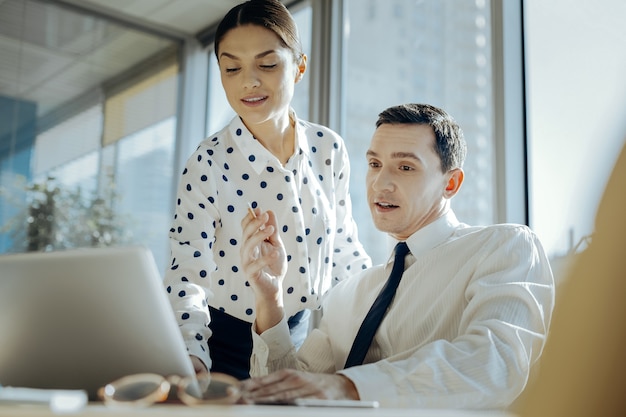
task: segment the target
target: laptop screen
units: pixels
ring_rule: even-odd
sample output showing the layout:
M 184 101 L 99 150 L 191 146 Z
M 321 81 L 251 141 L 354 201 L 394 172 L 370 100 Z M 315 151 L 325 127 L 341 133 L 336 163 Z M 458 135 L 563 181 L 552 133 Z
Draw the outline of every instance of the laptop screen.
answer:
M 96 399 L 97 389 L 120 377 L 134 373 L 151 372 L 163 375 L 193 375 L 193 368 L 151 252 L 145 247 L 81 249 L 55 252 L 0 255 L 0 385 L 25 387 L 87 390 L 90 399 Z

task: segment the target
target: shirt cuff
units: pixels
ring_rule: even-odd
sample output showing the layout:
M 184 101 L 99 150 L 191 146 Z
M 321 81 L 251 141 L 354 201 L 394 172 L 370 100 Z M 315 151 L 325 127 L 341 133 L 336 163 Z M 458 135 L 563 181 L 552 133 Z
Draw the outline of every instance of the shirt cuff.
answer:
M 202 361 L 206 367 L 208 371 L 210 371 L 212 363 L 209 353 L 206 347 L 206 343 L 195 341 L 188 341 L 187 346 L 188 354 L 198 357 Z
M 256 328 L 256 321 L 252 325 L 252 334 L 253 348 L 250 363 L 250 370 L 251 376 L 262 376 L 268 374 L 268 363 L 284 356 L 289 352 L 292 347 L 287 319 L 284 316 L 278 324 L 259 335 Z
M 374 401 L 378 401 L 385 404 L 385 398 L 392 398 L 397 394 L 395 388 L 396 383 L 391 375 L 383 371 L 375 364 L 368 364 L 348 368 L 336 372 L 343 375 L 352 381 L 355 386 L 361 400 Z
M 267 347 L 269 351 L 268 360 L 273 361 L 282 358 L 288 354 L 293 347 L 293 344 L 291 340 L 289 329 L 286 317 L 284 315 L 282 319 L 278 324 L 262 333 L 260 337 Z M 256 334 L 256 328 L 254 328 L 255 332 Z

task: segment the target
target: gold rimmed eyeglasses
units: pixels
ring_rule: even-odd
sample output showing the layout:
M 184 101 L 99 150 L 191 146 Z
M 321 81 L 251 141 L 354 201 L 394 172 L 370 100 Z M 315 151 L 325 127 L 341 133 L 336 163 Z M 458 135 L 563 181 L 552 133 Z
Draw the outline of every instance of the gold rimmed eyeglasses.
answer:
M 142 373 L 123 377 L 112 382 L 101 388 L 97 394 L 106 406 L 127 407 L 144 407 L 167 400 L 173 386 L 176 390 L 176 394 L 179 400 L 189 406 L 208 404 L 235 404 L 241 396 L 238 379 L 228 375 L 217 373 L 200 374 L 196 376 L 182 378 L 177 376 L 164 377 L 158 374 L 150 373 Z

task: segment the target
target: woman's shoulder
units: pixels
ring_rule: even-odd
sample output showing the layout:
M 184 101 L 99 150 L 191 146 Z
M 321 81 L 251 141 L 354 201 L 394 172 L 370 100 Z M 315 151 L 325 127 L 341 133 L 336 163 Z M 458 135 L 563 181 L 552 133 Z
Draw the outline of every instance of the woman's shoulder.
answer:
M 335 149 L 344 148 L 344 140 L 339 134 L 332 129 L 326 126 L 305 120 L 299 119 L 298 121 L 299 127 L 306 136 L 309 141 L 313 143 L 318 142 L 327 144 L 332 143 Z
M 199 147 L 212 148 L 219 147 L 230 134 L 230 124 L 225 126 L 220 130 L 207 136 L 200 142 Z
M 216 157 L 225 152 L 223 151 L 233 144 L 230 129 L 230 125 L 227 125 L 220 130 L 205 137 L 197 146 L 190 158 L 195 159 L 200 155 L 207 155 L 211 157 Z
M 326 126 L 306 120 L 302 119 L 298 119 L 298 123 L 301 127 L 303 129 L 308 133 L 309 132 L 316 134 L 319 132 L 319 135 L 329 135 L 335 137 L 340 137 L 340 135 L 332 129 Z

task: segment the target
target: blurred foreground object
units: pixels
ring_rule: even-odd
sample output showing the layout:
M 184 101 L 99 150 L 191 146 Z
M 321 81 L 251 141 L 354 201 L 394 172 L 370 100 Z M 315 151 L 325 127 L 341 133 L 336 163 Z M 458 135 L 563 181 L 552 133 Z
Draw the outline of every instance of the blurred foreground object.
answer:
M 623 211 L 626 204 L 626 145 L 622 150 L 608 182 L 596 215 L 594 235 L 589 247 L 579 255 L 574 262 L 557 298 L 550 334 L 540 364 L 538 378 L 528 388 L 515 411 L 522 416 L 561 416 L 576 417 L 625 415 L 624 395 L 626 391 L 626 364 L 623 353 L 626 342 L 626 304 L 623 299 L 626 292 L 626 216 Z

